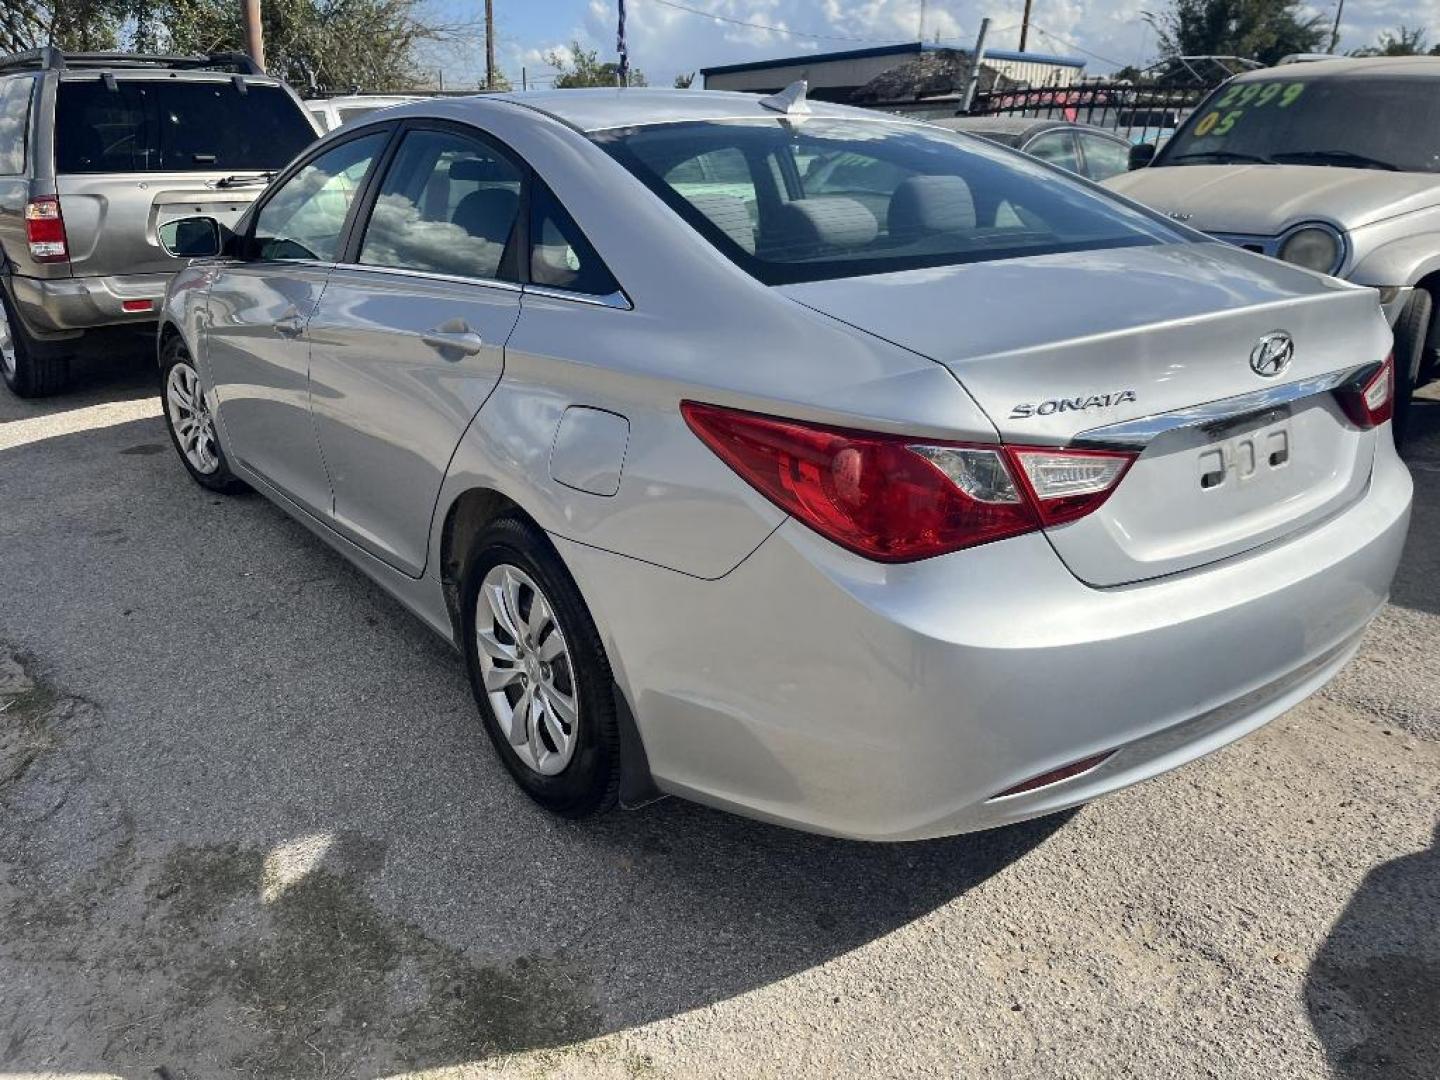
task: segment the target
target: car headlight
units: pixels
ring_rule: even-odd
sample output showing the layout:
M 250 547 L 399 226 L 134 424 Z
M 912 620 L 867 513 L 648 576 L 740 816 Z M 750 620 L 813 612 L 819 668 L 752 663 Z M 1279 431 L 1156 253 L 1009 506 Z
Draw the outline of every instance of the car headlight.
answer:
M 1284 261 L 1326 274 L 1332 274 L 1339 270 L 1344 253 L 1343 240 L 1338 232 L 1326 225 L 1315 224 L 1298 227 L 1284 239 L 1278 251 L 1278 257 Z

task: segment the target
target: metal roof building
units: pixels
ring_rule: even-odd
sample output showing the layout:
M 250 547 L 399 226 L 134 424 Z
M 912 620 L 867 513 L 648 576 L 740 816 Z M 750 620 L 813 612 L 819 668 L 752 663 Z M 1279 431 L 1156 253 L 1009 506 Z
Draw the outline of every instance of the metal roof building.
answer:
M 855 91 L 886 71 L 920 57 L 924 53 L 947 51 L 970 52 L 927 43 L 915 42 L 826 53 L 811 53 L 769 60 L 702 68 L 705 89 L 769 93 L 778 91 L 796 80 L 806 78 L 812 98 L 846 103 Z M 1079 58 L 1037 53 L 986 49 L 983 65 L 1018 83 L 1039 87 L 1072 85 L 1082 77 L 1085 61 Z

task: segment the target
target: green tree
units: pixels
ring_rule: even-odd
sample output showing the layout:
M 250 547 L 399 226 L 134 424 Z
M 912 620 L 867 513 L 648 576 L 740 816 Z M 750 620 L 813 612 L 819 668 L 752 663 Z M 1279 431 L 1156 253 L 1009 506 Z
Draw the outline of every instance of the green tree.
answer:
M 1375 45 L 1352 50 L 1349 55 L 1356 57 L 1403 56 L 1422 55 L 1426 54 L 1426 31 L 1422 28 L 1411 28 L 1402 24 L 1395 32 L 1386 31 L 1379 34 Z
M 126 5 L 120 0 L 61 0 L 38 4 L 31 0 L 0 0 L 0 54 L 50 44 L 77 51 L 114 49 L 120 43 Z
M 618 65 L 613 62 L 599 62 L 597 50 L 585 50 L 579 41 L 572 41 L 567 54 L 559 49 L 552 50 L 544 55 L 544 62 L 560 71 L 554 82 L 555 88 L 612 87 L 618 85 Z M 629 86 L 647 86 L 644 74 L 638 68 L 630 67 L 628 81 Z
M 690 89 L 696 76 L 695 72 L 676 74 L 674 81 L 674 88 L 681 89 Z
M 1144 13 L 1144 17 L 1157 30 L 1159 51 L 1163 60 L 1179 56 L 1228 55 L 1254 59 L 1271 65 L 1289 53 L 1318 52 L 1328 36 L 1322 15 L 1305 15 L 1301 0 L 1172 0 L 1171 8 L 1161 13 Z
M 423 0 L 264 0 L 261 6 L 268 70 L 302 90 L 358 87 L 368 90 L 398 90 L 413 87 L 421 75 L 420 52 L 427 45 L 457 38 L 465 27 L 435 23 L 427 17 Z M 0 0 L 0 50 L 9 51 L 50 43 L 76 51 L 122 48 L 146 52 L 196 53 L 246 50 L 246 38 L 240 4 L 234 0 L 54 0 L 47 6 L 35 6 L 32 0 Z

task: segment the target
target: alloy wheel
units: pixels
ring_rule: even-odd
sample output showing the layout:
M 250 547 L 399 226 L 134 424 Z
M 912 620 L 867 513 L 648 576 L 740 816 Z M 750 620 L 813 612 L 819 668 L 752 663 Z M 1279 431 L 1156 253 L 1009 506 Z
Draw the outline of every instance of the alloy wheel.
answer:
M 482 582 L 476 602 L 475 632 L 485 692 L 504 737 L 519 759 L 532 771 L 549 777 L 562 772 L 571 760 L 578 739 L 579 702 L 571 653 L 551 603 L 531 577 L 514 565 L 502 563 L 490 568 Z
M 4 304 L 0 302 L 0 366 L 6 375 L 13 378 L 17 371 L 16 348 L 13 333 Z
M 169 419 L 186 460 L 199 474 L 212 475 L 220 466 L 213 416 L 207 406 L 197 371 L 188 362 L 180 361 L 171 366 L 166 385 L 166 402 Z

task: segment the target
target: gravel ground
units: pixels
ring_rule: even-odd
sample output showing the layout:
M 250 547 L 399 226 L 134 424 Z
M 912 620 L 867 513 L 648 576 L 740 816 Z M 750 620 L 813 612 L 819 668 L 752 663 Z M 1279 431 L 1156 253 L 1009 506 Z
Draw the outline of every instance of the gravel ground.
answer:
M 190 484 L 166 441 L 148 372 L 137 369 L 36 406 L 0 393 L 0 1075 L 238 1078 L 541 1076 L 560 1077 L 1437 1077 L 1440 1059 L 1440 573 L 1440 402 L 1419 408 L 1413 537 L 1393 597 L 1358 658 L 1326 692 L 1214 757 L 1061 818 L 943 842 L 877 847 L 804 836 L 670 800 L 587 824 L 552 821 L 516 792 L 483 739 L 458 662 L 449 649 L 302 529 L 260 498 L 218 499 Z

